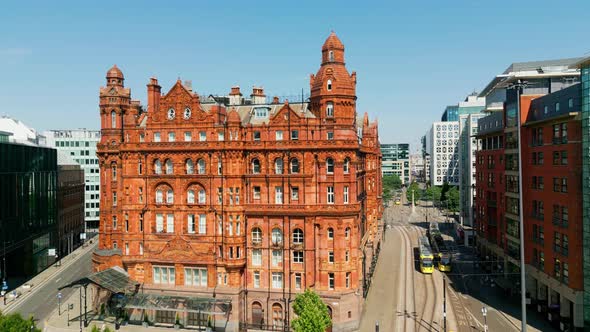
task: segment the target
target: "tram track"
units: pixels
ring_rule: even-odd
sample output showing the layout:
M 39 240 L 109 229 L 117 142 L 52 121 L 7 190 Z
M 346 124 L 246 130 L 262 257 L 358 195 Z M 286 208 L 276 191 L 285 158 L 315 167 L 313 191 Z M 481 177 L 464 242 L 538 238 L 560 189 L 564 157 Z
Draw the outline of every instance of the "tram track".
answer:
M 418 331 L 439 331 L 434 326 L 434 317 L 436 308 L 437 294 L 436 286 L 434 280 L 437 276 L 435 270 L 434 273 L 430 275 L 419 273 L 414 273 L 421 282 L 425 291 L 424 302 L 420 315 L 416 322 L 417 322 Z M 417 238 L 423 235 L 420 229 L 416 226 L 410 226 Z
M 416 307 L 415 284 L 413 274 L 415 267 L 414 255 L 412 242 L 405 225 L 398 228 L 402 236 L 406 253 L 404 259 L 404 272 L 403 285 L 401 285 L 400 289 L 404 289 L 404 297 L 403 301 L 404 305 L 403 316 L 403 331 L 406 332 L 416 331 L 416 318 L 417 312 Z

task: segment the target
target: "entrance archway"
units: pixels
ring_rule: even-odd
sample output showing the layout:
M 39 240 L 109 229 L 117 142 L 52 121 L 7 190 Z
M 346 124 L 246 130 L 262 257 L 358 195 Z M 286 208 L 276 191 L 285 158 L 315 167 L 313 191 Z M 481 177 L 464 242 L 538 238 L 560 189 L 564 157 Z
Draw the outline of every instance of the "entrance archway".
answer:
M 332 321 L 333 315 L 332 309 L 329 305 L 327 308 L 328 308 L 328 312 L 330 317 L 331 322 Z M 326 329 L 326 332 L 332 332 L 332 325 Z
M 257 302 L 253 302 L 252 305 L 252 324 L 256 327 L 263 328 L 263 312 L 261 303 Z

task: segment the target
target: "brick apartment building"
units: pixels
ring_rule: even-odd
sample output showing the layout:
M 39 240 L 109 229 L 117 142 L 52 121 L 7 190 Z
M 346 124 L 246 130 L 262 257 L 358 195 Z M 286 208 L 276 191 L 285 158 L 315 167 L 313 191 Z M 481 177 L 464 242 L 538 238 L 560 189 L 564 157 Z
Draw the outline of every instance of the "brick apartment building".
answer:
M 479 149 L 476 154 L 476 178 L 475 202 L 476 232 L 481 235 L 478 238 L 478 246 L 488 248 L 490 260 L 498 260 L 498 253 L 503 253 L 506 246 L 504 234 L 504 214 L 505 188 L 502 184 L 504 173 L 504 121 L 503 112 L 497 112 L 479 121 L 478 126 Z
M 124 87 L 124 75 L 116 66 L 107 72 L 107 86 L 100 88 L 101 141 L 98 147 L 101 187 L 99 247 L 93 258 L 95 272 L 114 266 L 122 266 L 147 294 L 178 298 L 225 299 L 228 304 L 226 314 L 212 316 L 217 325 L 224 324 L 226 331 L 244 330 L 248 327 L 271 330 L 280 329 L 294 317 L 291 303 L 297 294 L 311 287 L 324 299 L 333 318 L 333 329 L 340 331 L 354 330 L 359 324 L 365 285 L 370 263 L 379 245 L 381 230 L 378 226 L 383 207 L 381 199 L 381 155 L 376 122 L 370 124 L 366 112 L 361 123 L 357 123 L 356 102 L 356 73 L 349 74 L 344 62 L 344 46 L 333 32 L 323 44 L 321 67 L 310 79 L 310 97 L 308 101 L 295 103 L 275 98 L 268 104 L 262 88 L 254 88 L 249 100 L 243 97 L 239 87 L 233 87 L 228 97 L 205 98 L 192 91 L 191 87 L 178 81 L 164 95 L 156 78 L 151 78 L 147 87 L 147 109 L 131 98 L 130 90 Z M 149 311 L 151 321 L 169 323 L 174 320 L 175 312 L 157 308 Z M 189 325 L 208 320 L 206 315 L 180 311 L 182 324 Z
M 582 167 L 581 96 L 581 83 L 533 100 L 529 109 L 522 131 L 523 199 L 525 234 L 525 258 L 527 265 L 527 290 L 536 304 L 551 315 L 551 320 L 561 320 L 573 324 L 574 311 L 578 311 L 577 316 L 581 318 L 583 295 L 582 235 L 583 231 L 582 216 Z
M 583 134 L 588 117 L 587 109 L 588 91 L 590 72 L 587 58 L 517 64 L 522 72 L 535 67 L 553 65 L 557 70 L 554 75 L 539 76 L 535 72 L 519 76 L 530 84 L 522 90 L 518 104 L 516 89 L 506 90 L 515 77 L 501 78 L 505 96 L 502 107 L 479 121 L 477 138 L 480 146 L 476 154 L 476 216 L 477 248 L 487 263 L 487 269 L 497 274 L 497 280 L 504 279 L 508 284 L 517 285 L 519 268 L 520 232 L 519 220 L 522 212 L 523 222 L 527 297 L 531 299 L 531 309 L 545 313 L 548 319 L 572 330 L 582 330 L 590 320 L 590 311 L 586 303 L 590 287 L 589 278 L 584 276 L 586 251 L 583 240 L 589 231 L 583 207 L 588 191 L 584 184 L 586 146 L 589 136 Z M 518 163 L 522 164 L 522 193 L 519 189 Z M 518 157 L 518 143 L 521 139 L 521 158 Z M 521 123 L 517 122 L 516 112 L 520 112 Z M 520 124 L 521 135 L 516 134 Z M 521 199 L 523 211 L 519 211 Z

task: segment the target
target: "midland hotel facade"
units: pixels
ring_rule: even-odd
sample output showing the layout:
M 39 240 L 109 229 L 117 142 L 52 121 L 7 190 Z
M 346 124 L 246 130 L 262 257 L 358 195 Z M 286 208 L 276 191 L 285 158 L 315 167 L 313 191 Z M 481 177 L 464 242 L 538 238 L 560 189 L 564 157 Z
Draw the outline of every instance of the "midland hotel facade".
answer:
M 356 104 L 356 73 L 349 74 L 344 64 L 344 46 L 333 32 L 323 44 L 321 66 L 315 75 L 310 76 L 310 98 L 304 102 L 294 103 L 276 98 L 268 104 L 262 88 L 254 88 L 250 98 L 243 98 L 239 88 L 234 86 L 228 96 L 202 100 L 189 86 L 178 81 L 164 95 L 156 78 L 151 78 L 147 87 L 147 108 L 132 98 L 121 71 L 115 66 L 107 72 L 107 86 L 100 88 L 101 141 L 98 147 L 101 177 L 101 199 L 99 247 L 93 257 L 95 272 L 115 266 L 123 267 L 145 292 L 162 295 L 225 299 L 232 302 L 224 324 L 227 331 L 244 330 L 247 326 L 280 329 L 294 318 L 291 301 L 308 287 L 314 289 L 329 307 L 335 330 L 352 330 L 358 326 L 369 265 L 381 238 L 379 223 L 382 215 L 381 160 L 376 122 L 370 124 L 367 115 L 357 121 Z M 160 313 L 152 312 L 153 321 Z

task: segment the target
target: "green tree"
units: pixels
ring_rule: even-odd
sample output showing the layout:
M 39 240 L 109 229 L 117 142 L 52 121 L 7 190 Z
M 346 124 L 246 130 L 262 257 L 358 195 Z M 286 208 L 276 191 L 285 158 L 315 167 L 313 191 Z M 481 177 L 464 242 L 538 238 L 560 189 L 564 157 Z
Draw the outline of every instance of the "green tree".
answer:
M 448 183 L 449 182 L 444 182 L 442 187 L 441 192 L 440 201 L 442 202 L 447 200 L 447 192 L 449 191 L 450 187 Z
M 459 210 L 460 198 L 459 189 L 458 191 L 457 187 L 453 187 L 448 191 L 447 195 L 448 199 L 448 206 L 449 210 L 453 212 L 457 212 Z
M 109 328 L 107 327 L 106 326 L 104 331 L 101 331 L 101 329 L 95 325 L 92 328 L 91 332 L 111 332 L 113 331 Z
M 0 312 L 0 331 L 13 332 L 41 332 L 41 330 L 37 328 L 32 315 L 28 320 L 24 319 L 21 315 L 17 313 L 8 315 L 2 315 Z
M 308 289 L 303 293 L 297 295 L 293 305 L 294 312 L 298 317 L 291 322 L 295 332 L 324 332 L 332 324 L 328 309 L 326 305 L 314 291 Z
M 412 200 L 412 190 L 414 193 L 414 199 L 416 202 L 421 199 L 422 194 L 422 190 L 419 187 L 418 183 L 414 182 L 413 181 L 407 189 L 406 194 L 408 202 L 411 204 Z
M 395 191 L 400 189 L 402 185 L 402 181 L 398 175 L 392 174 L 394 175 L 387 175 L 383 176 L 382 180 L 383 192 L 383 198 L 385 202 L 386 202 L 392 199 Z
M 426 189 L 422 198 L 425 200 L 436 201 L 440 201 L 441 195 L 441 188 L 436 186 L 431 186 Z

